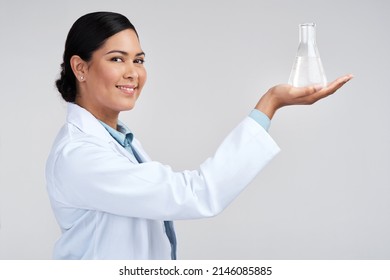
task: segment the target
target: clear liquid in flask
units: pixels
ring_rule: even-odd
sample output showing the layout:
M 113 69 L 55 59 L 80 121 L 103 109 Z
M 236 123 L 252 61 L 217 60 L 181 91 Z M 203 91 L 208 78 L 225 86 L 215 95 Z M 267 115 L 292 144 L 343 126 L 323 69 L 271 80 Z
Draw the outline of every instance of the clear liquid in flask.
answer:
M 326 78 L 320 57 L 297 56 L 294 62 L 292 70 L 290 76 L 289 80 L 289 84 L 290 84 L 296 87 L 302 87 L 310 85 L 317 85 L 326 86 L 327 82 Z

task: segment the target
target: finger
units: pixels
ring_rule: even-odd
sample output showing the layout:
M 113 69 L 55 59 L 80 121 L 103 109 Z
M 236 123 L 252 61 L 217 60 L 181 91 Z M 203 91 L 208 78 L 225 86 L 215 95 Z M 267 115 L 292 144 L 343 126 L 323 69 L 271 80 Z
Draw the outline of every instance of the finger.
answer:
M 331 83 L 327 86 L 327 89 L 334 90 L 334 91 L 338 89 L 353 78 L 353 76 L 354 75 L 351 74 L 347 75 L 340 77 Z
M 349 74 L 350 75 L 347 75 L 340 77 L 332 82 L 333 83 L 328 84 L 328 86 L 318 91 L 318 95 L 322 97 L 319 98 L 323 98 L 334 93 L 346 83 L 349 81 L 353 78 L 353 75 Z
M 333 94 L 346 83 L 353 78 L 353 75 L 346 75 L 337 79 L 331 83 L 326 87 L 321 89 L 317 86 L 312 86 L 312 91 L 313 93 L 306 98 L 307 104 L 312 104 L 320 100 Z

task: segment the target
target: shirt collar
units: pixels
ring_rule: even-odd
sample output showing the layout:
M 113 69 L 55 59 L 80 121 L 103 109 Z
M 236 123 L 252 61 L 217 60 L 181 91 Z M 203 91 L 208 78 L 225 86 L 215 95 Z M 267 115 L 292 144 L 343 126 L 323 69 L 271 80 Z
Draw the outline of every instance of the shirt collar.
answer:
M 99 120 L 99 121 L 103 126 L 109 133 L 121 146 L 126 147 L 131 145 L 134 136 L 130 129 L 124 124 L 120 121 L 118 120 L 117 126 L 117 130 L 114 129 L 108 125 L 103 122 Z

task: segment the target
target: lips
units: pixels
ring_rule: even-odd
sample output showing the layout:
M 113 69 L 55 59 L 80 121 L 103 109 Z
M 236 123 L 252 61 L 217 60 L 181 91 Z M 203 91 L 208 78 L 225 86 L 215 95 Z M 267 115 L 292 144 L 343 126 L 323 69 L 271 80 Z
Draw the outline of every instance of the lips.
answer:
M 123 92 L 127 94 L 132 94 L 134 93 L 136 88 L 138 88 L 134 85 L 117 85 L 119 86 L 115 86 Z

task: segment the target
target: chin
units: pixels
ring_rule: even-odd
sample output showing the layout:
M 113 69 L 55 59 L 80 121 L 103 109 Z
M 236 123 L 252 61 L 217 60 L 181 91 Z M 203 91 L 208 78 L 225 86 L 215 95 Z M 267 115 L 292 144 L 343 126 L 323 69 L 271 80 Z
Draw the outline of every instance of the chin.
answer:
M 123 107 L 122 107 L 121 111 L 128 111 L 132 110 L 135 106 L 135 104 L 129 104 L 127 105 Z

